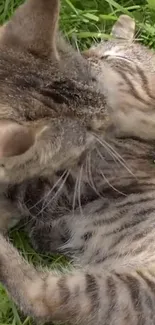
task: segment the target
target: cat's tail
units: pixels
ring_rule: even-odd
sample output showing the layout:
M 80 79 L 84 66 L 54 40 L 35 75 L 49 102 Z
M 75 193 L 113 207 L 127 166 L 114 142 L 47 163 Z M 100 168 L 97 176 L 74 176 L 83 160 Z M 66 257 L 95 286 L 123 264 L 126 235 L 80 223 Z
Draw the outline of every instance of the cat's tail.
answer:
M 151 324 L 151 319 L 154 319 L 155 295 L 155 281 L 154 272 L 150 270 L 137 271 L 130 273 L 123 273 L 110 272 L 85 270 L 74 270 L 70 272 L 66 272 L 59 274 L 45 270 L 37 270 L 23 259 L 12 245 L 2 236 L 0 236 L 0 280 L 6 287 L 10 294 L 25 313 L 41 320 L 56 320 L 80 324 L 110 324 L 129 324 L 133 325 L 142 324 Z

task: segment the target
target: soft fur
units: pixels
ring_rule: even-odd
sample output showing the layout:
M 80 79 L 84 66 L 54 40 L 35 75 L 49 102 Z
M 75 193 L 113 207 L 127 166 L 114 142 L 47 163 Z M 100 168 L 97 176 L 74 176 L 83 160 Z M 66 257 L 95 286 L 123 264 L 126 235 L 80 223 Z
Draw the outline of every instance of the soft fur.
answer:
M 154 237 L 155 217 L 155 168 L 153 163 L 155 151 L 155 90 L 154 54 L 134 41 L 135 22 L 129 17 L 122 15 L 113 27 L 112 34 L 117 39 L 99 44 L 81 55 L 76 53 L 57 35 L 58 1 L 50 0 L 28 0 L 16 13 L 13 19 L 2 28 L 0 59 L 2 81 L 0 104 L 2 117 L 0 125 L 1 139 L 1 163 L 0 178 L 2 185 L 1 211 L 2 229 L 6 229 L 10 223 L 15 221 L 12 215 L 27 216 L 26 227 L 34 247 L 43 252 L 61 252 L 72 257 L 73 265 L 72 270 L 59 273 L 55 271 L 38 270 L 26 263 L 12 246 L 1 234 L 0 238 L 0 279 L 24 312 L 42 321 L 68 321 L 73 324 L 122 325 L 155 325 L 155 241 Z M 14 136 L 19 141 L 13 142 Z

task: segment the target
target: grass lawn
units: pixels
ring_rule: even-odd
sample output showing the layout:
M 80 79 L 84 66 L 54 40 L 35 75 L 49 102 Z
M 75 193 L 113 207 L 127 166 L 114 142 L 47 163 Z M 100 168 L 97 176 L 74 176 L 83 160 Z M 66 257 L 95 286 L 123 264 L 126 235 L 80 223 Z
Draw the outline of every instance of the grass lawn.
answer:
M 95 0 L 87 0 L 83 1 L 79 0 L 62 0 L 61 20 L 60 21 L 61 28 L 76 48 L 87 48 L 95 40 L 100 40 L 101 38 L 108 37 L 111 26 L 120 14 L 124 13 L 130 15 L 136 19 L 137 23 L 137 37 L 141 42 L 155 49 L 155 0 Z M 22 251 L 24 257 L 35 264 L 48 265 L 50 268 L 57 267 L 61 268 L 66 262 L 64 258 L 60 256 L 43 256 L 39 255 L 33 250 L 29 244 L 25 234 L 20 231 L 15 230 L 10 233 L 16 246 L 16 247 Z M 23 317 L 18 311 L 14 303 L 10 301 L 4 289 L 0 286 L 0 325 L 32 325 L 33 323 L 29 317 Z M 1 24 L 8 19 L 15 9 L 21 2 L 21 0 L 0 0 L 0 22 Z

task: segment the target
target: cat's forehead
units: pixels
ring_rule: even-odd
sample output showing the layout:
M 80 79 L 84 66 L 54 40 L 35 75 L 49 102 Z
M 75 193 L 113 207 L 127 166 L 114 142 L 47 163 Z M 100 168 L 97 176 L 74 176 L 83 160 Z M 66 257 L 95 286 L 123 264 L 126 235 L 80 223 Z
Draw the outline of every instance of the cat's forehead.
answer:
M 97 52 L 98 56 L 102 56 L 104 53 L 104 57 L 106 55 L 116 55 L 122 51 L 126 50 L 130 47 L 131 43 L 132 42 L 128 42 L 125 40 L 116 39 L 116 40 L 103 41 L 99 44 L 93 47 L 92 49 Z

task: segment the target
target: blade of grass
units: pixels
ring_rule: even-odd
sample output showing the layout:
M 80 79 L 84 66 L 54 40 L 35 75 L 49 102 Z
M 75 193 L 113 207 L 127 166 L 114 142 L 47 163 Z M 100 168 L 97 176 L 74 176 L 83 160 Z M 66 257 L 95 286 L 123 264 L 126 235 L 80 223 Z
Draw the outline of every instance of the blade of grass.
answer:
M 18 325 L 22 325 L 22 323 L 19 316 L 17 309 L 13 301 L 11 301 L 12 313 L 13 311 L 14 318 L 16 322 L 15 324 Z

